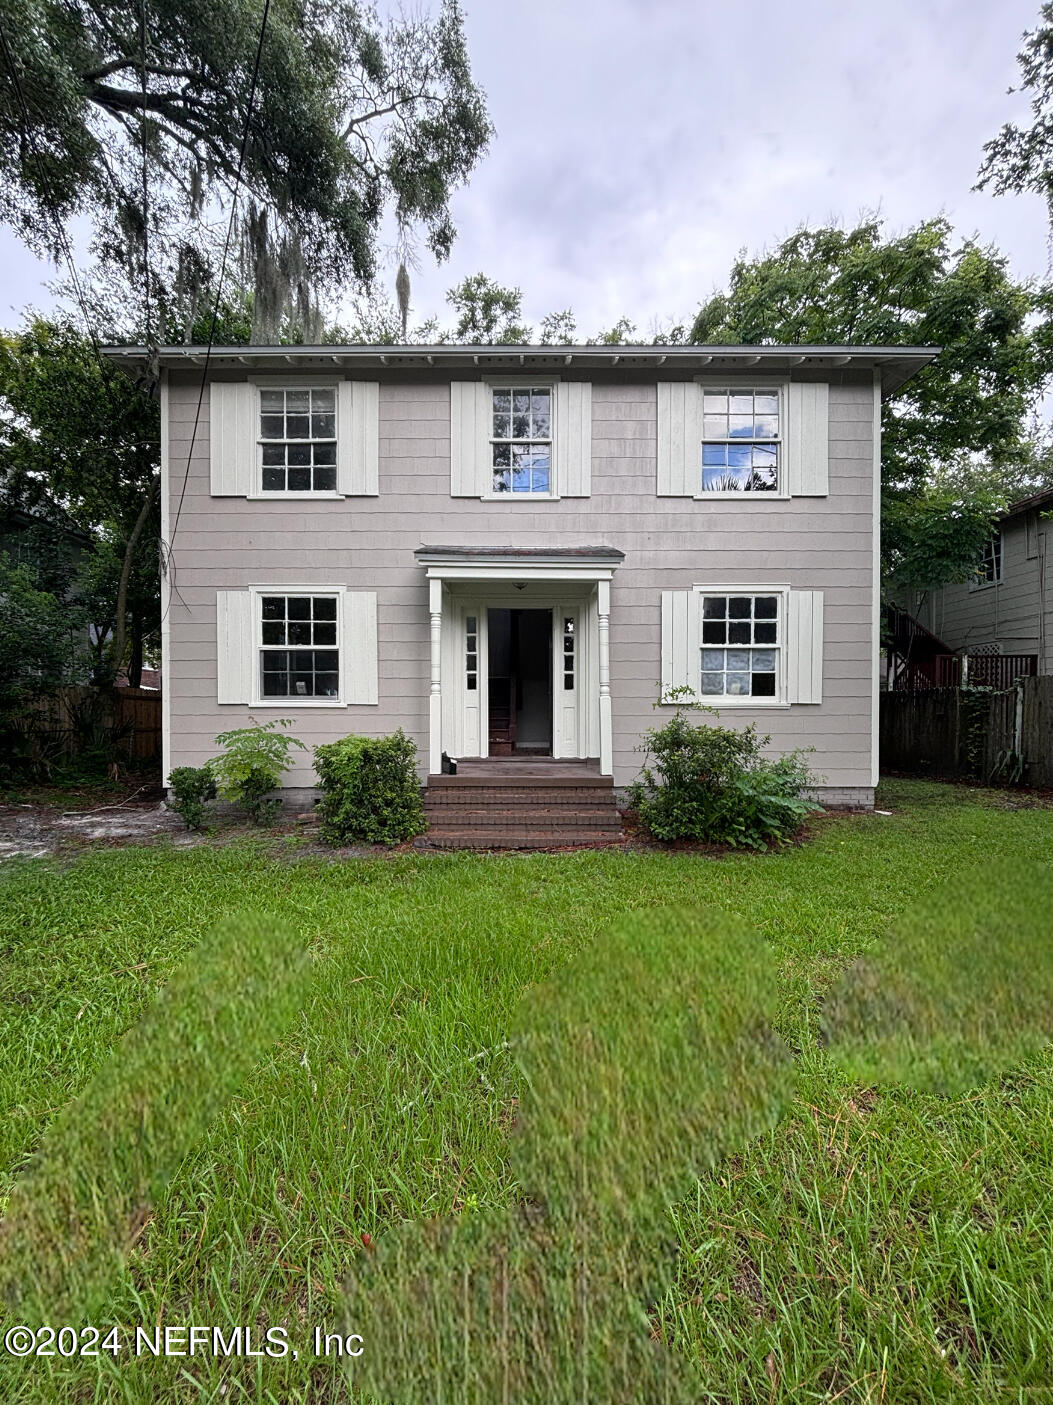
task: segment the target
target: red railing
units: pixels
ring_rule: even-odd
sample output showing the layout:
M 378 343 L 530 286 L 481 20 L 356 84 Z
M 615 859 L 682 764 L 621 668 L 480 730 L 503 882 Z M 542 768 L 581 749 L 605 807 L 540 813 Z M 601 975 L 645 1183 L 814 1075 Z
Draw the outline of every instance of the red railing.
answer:
M 933 657 L 914 667 L 908 665 L 900 669 L 893 680 L 893 688 L 898 691 L 918 691 L 932 688 L 987 687 L 1002 690 L 1009 689 L 1018 678 L 1038 676 L 1038 656 L 1034 654 L 989 654 L 961 655 L 941 654 Z

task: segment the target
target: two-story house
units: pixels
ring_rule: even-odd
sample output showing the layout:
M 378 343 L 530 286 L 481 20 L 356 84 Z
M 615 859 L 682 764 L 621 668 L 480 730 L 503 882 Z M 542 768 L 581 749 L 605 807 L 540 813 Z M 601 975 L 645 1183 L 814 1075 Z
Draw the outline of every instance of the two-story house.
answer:
M 283 716 L 308 746 L 353 733 L 383 735 L 400 725 L 418 743 L 424 782 L 440 773 L 443 758 L 539 759 L 576 760 L 621 789 L 638 774 L 643 733 L 664 719 L 674 689 L 715 709 L 725 725 L 756 723 L 776 753 L 810 747 L 822 800 L 868 808 L 877 778 L 880 402 L 935 354 L 929 348 L 765 347 L 293 347 L 165 348 L 162 352 L 163 535 L 170 549 L 163 588 L 164 766 L 201 765 L 222 729 Z M 308 753 L 300 753 L 288 786 L 308 790 L 315 781 Z M 141 349 L 110 352 L 129 368 L 142 363 Z

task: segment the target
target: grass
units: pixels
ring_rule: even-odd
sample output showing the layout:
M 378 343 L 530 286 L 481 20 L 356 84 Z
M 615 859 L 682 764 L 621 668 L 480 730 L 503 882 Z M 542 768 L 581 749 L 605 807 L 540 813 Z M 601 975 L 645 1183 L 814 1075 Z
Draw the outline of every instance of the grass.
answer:
M 340 1286 L 371 1239 L 403 1220 L 509 1206 L 516 1192 L 506 1150 L 518 1081 L 505 1039 L 523 991 L 556 972 L 622 913 L 663 905 L 714 904 L 751 921 L 770 943 L 781 969 L 780 1029 L 799 1050 L 800 1094 L 788 1119 L 720 1168 L 677 1208 L 680 1277 L 656 1314 L 663 1329 L 697 1363 L 700 1401 L 1053 1401 L 1053 1061 L 1048 1050 L 981 1091 L 952 1101 L 850 1085 L 815 1043 L 819 1000 L 846 962 L 869 947 L 919 895 L 1002 854 L 1053 860 L 1053 810 L 1009 807 L 996 793 L 897 780 L 881 796 L 893 816 L 820 820 L 810 843 L 770 854 L 722 857 L 614 851 L 504 857 L 408 855 L 334 863 L 256 838 L 178 851 L 165 842 L 62 862 L 16 861 L 0 877 L 0 1201 L 55 1116 L 89 1081 L 149 999 L 222 914 L 247 909 L 287 922 L 314 953 L 318 978 L 301 1019 L 186 1158 L 140 1231 L 107 1317 L 121 1324 L 285 1326 L 300 1359 L 136 1358 L 14 1361 L 0 1354 L 0 1397 L 6 1402 L 245 1400 L 319 1404 L 351 1398 L 339 1369 L 310 1355 L 312 1331 L 339 1321 Z

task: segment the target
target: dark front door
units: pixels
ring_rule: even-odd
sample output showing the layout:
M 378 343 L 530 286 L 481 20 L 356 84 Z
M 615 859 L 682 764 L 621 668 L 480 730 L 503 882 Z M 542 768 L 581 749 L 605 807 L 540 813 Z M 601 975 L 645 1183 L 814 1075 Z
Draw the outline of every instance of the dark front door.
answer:
M 489 609 L 488 614 L 489 710 L 489 752 L 490 756 L 513 755 L 552 755 L 552 702 L 551 679 L 552 649 L 552 611 L 538 609 Z

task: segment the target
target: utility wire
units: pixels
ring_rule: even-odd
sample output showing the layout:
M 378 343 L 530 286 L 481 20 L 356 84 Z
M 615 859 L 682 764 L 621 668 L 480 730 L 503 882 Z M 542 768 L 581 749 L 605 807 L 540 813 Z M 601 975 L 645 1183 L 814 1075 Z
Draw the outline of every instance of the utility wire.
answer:
M 236 213 L 238 192 L 241 182 L 262 53 L 271 0 L 265 0 L 254 64 L 232 197 L 231 211 L 223 251 L 210 324 L 209 336 L 199 389 L 196 410 L 179 501 L 168 549 L 171 555 L 179 526 L 199 424 L 221 298 L 226 266 Z
M 141 0 L 140 13 L 140 45 L 142 112 L 141 120 L 142 174 L 143 242 L 145 341 L 148 352 L 151 344 L 151 292 L 149 250 L 149 215 L 147 107 L 147 43 L 146 0 Z

